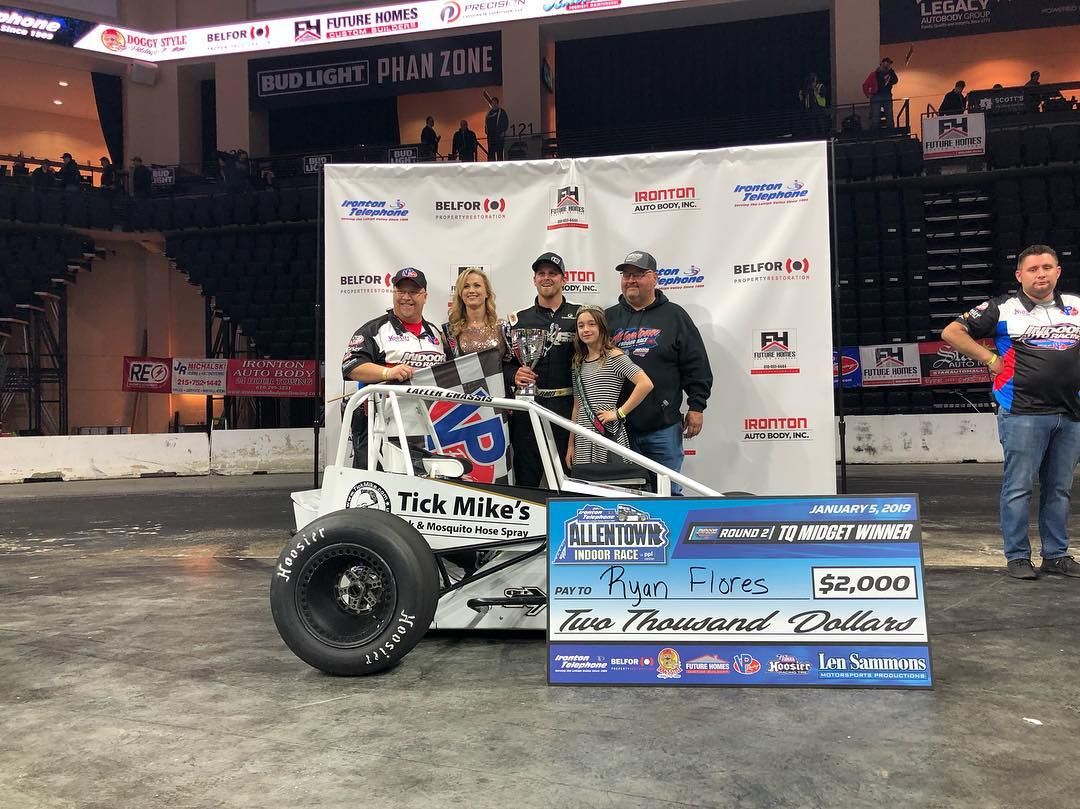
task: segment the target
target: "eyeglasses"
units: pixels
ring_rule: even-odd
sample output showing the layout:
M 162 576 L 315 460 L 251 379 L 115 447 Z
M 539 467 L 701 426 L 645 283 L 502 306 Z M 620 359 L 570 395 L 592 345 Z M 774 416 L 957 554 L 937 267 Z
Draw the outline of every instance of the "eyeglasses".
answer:
M 395 287 L 394 292 L 395 295 L 410 297 L 416 297 L 426 292 L 424 289 L 406 289 Z
M 648 270 L 644 270 L 636 272 L 623 271 L 621 274 L 624 279 L 633 280 L 638 280 L 643 278 L 653 271 Z

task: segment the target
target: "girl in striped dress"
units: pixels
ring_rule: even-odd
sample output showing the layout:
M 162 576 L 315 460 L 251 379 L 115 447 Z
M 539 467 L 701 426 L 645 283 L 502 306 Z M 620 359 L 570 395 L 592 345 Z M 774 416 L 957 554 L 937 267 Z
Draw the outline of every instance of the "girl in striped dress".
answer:
M 577 424 L 629 447 L 625 418 L 652 390 L 653 384 L 649 377 L 619 349 L 613 345 L 603 309 L 595 305 L 585 305 L 578 310 L 573 371 L 575 397 L 573 419 Z M 574 435 L 574 440 L 567 449 L 567 465 L 607 462 L 608 451 Z M 622 405 L 617 404 L 626 381 L 634 385 L 630 395 Z

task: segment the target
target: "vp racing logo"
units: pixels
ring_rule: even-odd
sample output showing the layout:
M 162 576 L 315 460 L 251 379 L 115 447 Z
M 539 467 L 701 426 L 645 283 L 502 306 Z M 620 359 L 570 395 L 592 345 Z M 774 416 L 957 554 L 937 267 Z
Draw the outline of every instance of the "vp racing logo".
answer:
M 732 193 L 735 197 L 733 207 L 756 207 L 768 205 L 797 203 L 808 201 L 810 191 L 801 180 L 794 180 L 789 182 L 770 182 L 751 184 L 738 184 L 734 186 Z
M 408 221 L 410 211 L 404 201 L 397 199 L 392 201 L 382 200 L 345 199 L 338 206 L 342 214 L 340 218 L 345 221 Z
M 440 401 L 432 404 L 428 411 L 443 453 L 467 459 L 473 466 L 466 476 L 471 481 L 492 483 L 506 474 L 504 469 L 507 447 L 506 434 L 502 419 L 494 410 L 465 402 Z M 480 388 L 471 395 L 490 399 L 487 391 Z M 434 442 L 430 437 L 426 439 L 427 450 L 435 450 Z
M 580 509 L 575 516 L 564 523 L 563 538 L 554 560 L 554 564 L 608 564 L 618 562 L 629 563 L 666 564 L 669 532 L 665 523 L 634 507 L 620 504 L 613 509 L 593 504 Z
M 1080 326 L 1073 324 L 1060 324 L 1056 325 L 1043 325 L 1029 326 L 1018 339 L 1022 344 L 1035 349 L 1042 350 L 1064 351 L 1075 348 L 1080 342 Z

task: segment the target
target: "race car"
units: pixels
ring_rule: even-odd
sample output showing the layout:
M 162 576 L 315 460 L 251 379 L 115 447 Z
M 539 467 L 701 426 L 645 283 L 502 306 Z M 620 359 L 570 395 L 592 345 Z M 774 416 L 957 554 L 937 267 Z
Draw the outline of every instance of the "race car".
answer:
M 321 488 L 292 494 L 296 532 L 277 560 L 271 583 L 271 609 L 279 634 L 291 650 L 311 666 L 335 675 L 367 675 L 391 667 L 407 654 L 430 628 L 478 629 L 544 629 L 546 625 L 547 503 L 549 497 L 641 498 L 669 496 L 672 480 L 694 495 L 717 497 L 717 492 L 527 400 L 471 395 L 437 388 L 370 385 L 351 395 L 342 422 L 350 425 L 353 412 L 367 401 L 367 457 L 349 466 L 350 435 L 342 430 L 333 463 L 325 468 Z M 452 402 L 466 411 L 463 423 L 493 422 L 501 436 L 504 416 L 514 411 L 526 413 L 544 470 L 544 488 L 523 487 L 496 481 L 490 469 L 478 468 L 463 445 L 443 446 L 430 414 L 437 403 Z M 612 463 L 575 466 L 565 475 L 550 427 L 557 426 L 607 449 Z M 620 520 L 638 520 L 639 510 L 619 504 Z M 481 447 L 491 443 L 473 436 Z

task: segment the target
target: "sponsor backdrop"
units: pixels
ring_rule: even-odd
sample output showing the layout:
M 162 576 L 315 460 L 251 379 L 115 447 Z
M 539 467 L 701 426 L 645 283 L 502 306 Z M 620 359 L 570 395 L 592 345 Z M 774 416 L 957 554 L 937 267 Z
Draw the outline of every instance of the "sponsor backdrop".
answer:
M 981 155 L 985 154 L 986 141 L 985 116 L 982 112 L 956 115 L 926 116 L 922 118 L 923 159 L 934 159 Z
M 230 359 L 139 357 L 124 357 L 122 391 L 181 394 L 286 397 L 307 398 L 316 396 L 316 364 L 314 360 Z
M 686 474 L 717 489 L 794 494 L 835 492 L 826 148 L 821 143 L 809 143 L 637 156 L 488 164 L 326 165 L 325 170 L 327 397 L 337 397 L 344 387 L 334 370 L 355 328 L 391 307 L 390 277 L 399 267 L 416 266 L 428 274 L 429 294 L 425 316 L 437 324 L 445 321 L 451 286 L 461 267 L 481 266 L 491 276 L 502 317 L 534 302 L 531 263 L 542 251 L 555 250 L 567 261 L 567 299 L 577 303 L 615 304 L 621 289 L 615 267 L 631 249 L 647 250 L 658 258 L 660 289 L 689 312 L 701 330 L 716 377 L 702 435 L 687 443 Z M 340 427 L 340 403 L 327 404 L 327 424 L 334 441 Z

